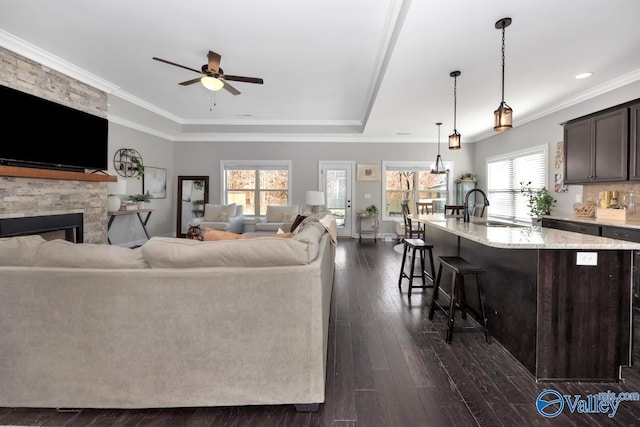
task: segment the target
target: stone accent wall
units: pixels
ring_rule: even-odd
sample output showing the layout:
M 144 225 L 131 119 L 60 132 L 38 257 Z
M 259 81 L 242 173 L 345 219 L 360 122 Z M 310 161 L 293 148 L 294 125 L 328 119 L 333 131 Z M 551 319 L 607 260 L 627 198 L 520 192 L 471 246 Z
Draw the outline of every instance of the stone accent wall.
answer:
M 45 215 L 82 212 L 84 216 L 84 241 L 88 243 L 107 243 L 107 184 L 100 182 L 72 181 L 66 180 L 0 177 L 0 217 L 12 217 Z M 8 50 L 0 47 L 0 84 L 32 94 L 74 108 L 106 118 L 107 106 L 107 96 L 104 92 Z M 15 143 L 33 143 L 36 150 L 38 144 L 28 140 L 28 135 L 24 135 L 24 139 Z M 37 118 L 34 118 L 34 126 L 37 126 Z M 55 144 L 55 140 L 43 143 Z M 2 143 L 12 143 L 10 140 Z

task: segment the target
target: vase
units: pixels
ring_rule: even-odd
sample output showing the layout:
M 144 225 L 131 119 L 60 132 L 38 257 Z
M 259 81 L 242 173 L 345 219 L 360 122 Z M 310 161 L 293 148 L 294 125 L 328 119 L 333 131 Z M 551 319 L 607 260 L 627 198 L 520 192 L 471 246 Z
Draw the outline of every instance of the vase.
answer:
M 145 209 L 146 205 L 147 204 L 143 201 L 138 201 L 137 203 L 136 201 L 137 207 L 138 210 Z

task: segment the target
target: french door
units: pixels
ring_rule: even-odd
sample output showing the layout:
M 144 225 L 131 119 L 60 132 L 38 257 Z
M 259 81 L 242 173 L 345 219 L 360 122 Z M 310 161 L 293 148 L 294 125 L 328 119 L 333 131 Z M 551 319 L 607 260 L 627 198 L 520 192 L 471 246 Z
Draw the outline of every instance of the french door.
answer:
M 325 194 L 326 208 L 332 212 L 336 220 L 338 231 L 338 236 L 345 237 L 353 237 L 353 228 L 354 220 L 352 208 L 352 190 L 353 172 L 355 168 L 355 163 L 350 161 L 319 161 L 319 183 L 320 187 Z

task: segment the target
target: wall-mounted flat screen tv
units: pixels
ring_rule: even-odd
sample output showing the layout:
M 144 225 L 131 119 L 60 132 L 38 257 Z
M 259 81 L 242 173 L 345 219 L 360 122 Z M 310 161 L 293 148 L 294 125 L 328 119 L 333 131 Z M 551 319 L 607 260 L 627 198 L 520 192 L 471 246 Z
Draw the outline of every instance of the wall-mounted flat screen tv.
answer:
M 0 164 L 15 166 L 50 168 L 83 172 L 87 169 L 100 170 L 107 170 L 108 140 L 108 119 L 100 117 L 4 86 L 0 85 L 0 124 L 4 135 L 0 144 Z

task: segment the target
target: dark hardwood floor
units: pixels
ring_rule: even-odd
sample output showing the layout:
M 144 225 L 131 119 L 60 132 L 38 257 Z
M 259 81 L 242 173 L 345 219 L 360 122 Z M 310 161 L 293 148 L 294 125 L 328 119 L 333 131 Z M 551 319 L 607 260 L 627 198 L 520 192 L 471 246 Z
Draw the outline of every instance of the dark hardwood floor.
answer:
M 327 368 L 326 401 L 316 413 L 297 413 L 292 406 L 267 406 L 122 410 L 89 409 L 60 411 L 53 409 L 27 408 L 0 408 L 0 425 L 47 426 L 358 426 L 567 426 L 640 426 L 640 401 L 622 402 L 613 419 L 604 414 L 571 413 L 567 407 L 556 418 L 546 419 L 536 410 L 536 398 L 543 389 L 554 389 L 561 393 L 584 396 L 610 390 L 615 393 L 640 391 L 640 354 L 634 349 L 635 366 L 623 369 L 624 383 L 539 383 L 494 340 L 487 344 L 480 329 L 456 332 L 450 345 L 444 342 L 444 314 L 436 312 L 433 322 L 427 319 L 428 303 L 421 290 L 414 290 L 411 300 L 407 299 L 406 280 L 401 294 L 397 287 L 401 255 L 393 250 L 394 242 L 346 239 L 338 242 Z M 636 341 L 638 334 L 638 316 L 634 314 Z

